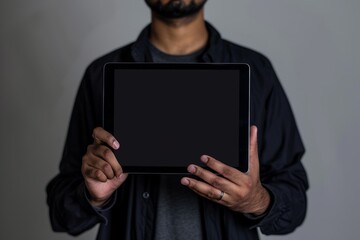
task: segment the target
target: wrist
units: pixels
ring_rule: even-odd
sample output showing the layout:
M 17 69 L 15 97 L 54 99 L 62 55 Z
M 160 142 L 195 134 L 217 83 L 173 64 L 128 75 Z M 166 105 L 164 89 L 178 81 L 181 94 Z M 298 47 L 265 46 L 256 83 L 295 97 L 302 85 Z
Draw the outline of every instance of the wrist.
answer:
M 266 212 L 270 205 L 271 199 L 270 195 L 266 188 L 265 189 L 262 185 L 261 188 L 259 192 L 257 203 L 257 205 L 254 210 L 250 213 L 256 216 L 258 216 L 262 215 Z
M 106 205 L 110 200 L 112 195 L 111 195 L 107 197 L 101 198 L 97 198 L 93 196 L 92 195 L 86 188 L 86 197 L 89 203 L 92 207 L 100 208 Z

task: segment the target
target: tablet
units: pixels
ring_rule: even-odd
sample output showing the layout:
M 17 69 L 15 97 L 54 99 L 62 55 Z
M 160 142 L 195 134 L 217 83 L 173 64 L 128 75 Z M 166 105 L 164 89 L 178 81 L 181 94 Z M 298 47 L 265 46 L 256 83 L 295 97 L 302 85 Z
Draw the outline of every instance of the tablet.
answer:
M 248 64 L 166 63 L 108 63 L 104 66 L 103 99 L 103 128 L 113 134 L 120 144 L 120 148 L 114 151 L 116 157 L 125 172 L 132 173 L 187 173 L 187 166 L 192 163 L 202 166 L 200 159 L 203 154 L 211 156 L 228 165 L 238 169 L 243 172 L 248 171 L 249 147 L 249 136 L 250 70 Z

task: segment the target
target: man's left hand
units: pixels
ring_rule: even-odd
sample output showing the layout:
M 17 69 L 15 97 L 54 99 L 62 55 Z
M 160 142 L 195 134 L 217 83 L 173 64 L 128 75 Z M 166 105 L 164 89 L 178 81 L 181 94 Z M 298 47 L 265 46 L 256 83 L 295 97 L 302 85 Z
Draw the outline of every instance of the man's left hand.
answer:
M 270 203 L 270 196 L 267 190 L 262 185 L 260 181 L 259 170 L 259 163 L 257 141 L 257 128 L 252 125 L 250 136 L 250 154 L 249 169 L 247 173 L 244 173 L 217 160 L 209 156 L 205 155 L 201 156 L 201 161 L 208 167 L 219 174 L 216 174 L 201 167 L 193 164 L 188 166 L 188 171 L 192 174 L 202 179 L 203 181 L 196 180 L 188 177 L 181 178 L 181 183 L 186 186 L 187 186 L 196 193 L 208 199 L 223 205 L 235 211 L 248 214 L 261 215 L 266 211 Z

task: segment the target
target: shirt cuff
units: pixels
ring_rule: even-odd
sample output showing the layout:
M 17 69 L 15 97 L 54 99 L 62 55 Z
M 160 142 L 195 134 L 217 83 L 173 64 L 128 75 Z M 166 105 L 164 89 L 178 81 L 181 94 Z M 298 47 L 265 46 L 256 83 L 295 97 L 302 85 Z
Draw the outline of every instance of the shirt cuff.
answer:
M 91 205 L 90 200 L 90 195 L 85 185 L 85 183 L 81 183 L 78 189 L 78 193 L 81 199 L 83 199 L 83 202 L 87 204 L 87 206 L 102 220 L 100 221 L 106 225 L 107 225 L 108 221 L 108 217 L 110 212 L 110 209 L 115 205 L 117 198 L 117 191 L 115 191 L 112 195 L 105 203 L 105 204 L 100 207 L 95 207 Z

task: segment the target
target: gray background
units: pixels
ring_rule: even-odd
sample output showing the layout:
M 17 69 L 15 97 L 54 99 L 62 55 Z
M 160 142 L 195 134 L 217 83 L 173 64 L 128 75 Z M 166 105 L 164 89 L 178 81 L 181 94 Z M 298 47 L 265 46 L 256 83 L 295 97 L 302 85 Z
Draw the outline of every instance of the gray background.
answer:
M 45 200 L 45 185 L 56 174 L 67 128 L 70 113 L 76 91 L 85 68 L 94 58 L 135 39 L 143 26 L 149 22 L 149 12 L 142 0 L 62 0 L 0 1 L 0 121 L 0 159 L 0 239 L 73 239 L 65 234 L 53 233 L 50 228 Z M 270 58 L 287 92 L 308 151 L 303 160 L 310 179 L 311 187 L 308 193 L 309 204 L 306 222 L 292 234 L 285 237 L 263 237 L 263 239 L 360 239 L 358 230 L 360 210 L 358 206 L 360 200 L 357 171 L 360 166 L 359 127 L 360 118 L 358 93 L 360 89 L 358 75 L 360 64 L 360 23 L 360 0 L 305 0 L 301 1 L 261 0 L 256 1 L 244 0 L 210 0 L 206 7 L 206 16 L 221 32 L 223 37 L 260 51 Z M 95 229 L 82 235 L 79 239 L 94 239 Z

